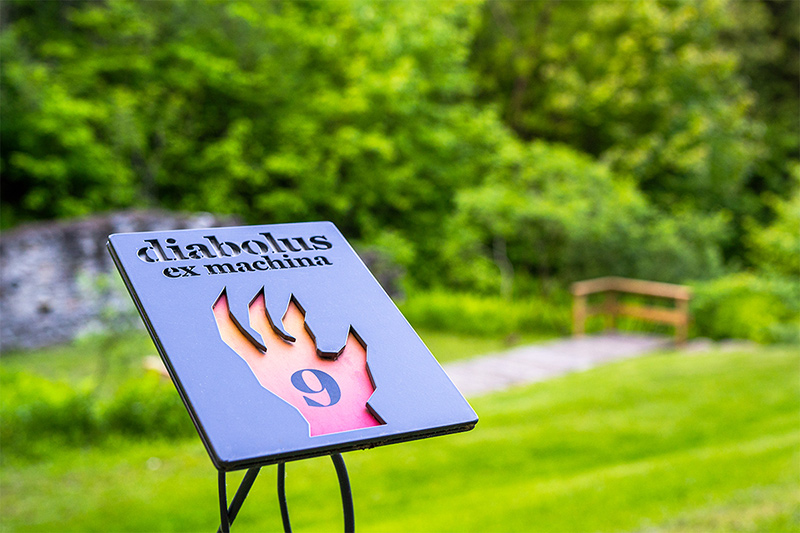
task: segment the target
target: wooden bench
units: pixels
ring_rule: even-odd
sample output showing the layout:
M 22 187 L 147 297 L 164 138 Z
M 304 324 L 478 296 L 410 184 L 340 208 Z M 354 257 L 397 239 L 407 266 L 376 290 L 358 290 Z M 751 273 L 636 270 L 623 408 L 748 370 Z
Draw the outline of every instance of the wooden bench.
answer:
M 691 296 L 691 289 L 685 286 L 665 283 L 614 277 L 605 277 L 573 283 L 571 287 L 573 298 L 573 336 L 581 336 L 585 334 L 585 324 L 587 317 L 595 315 L 605 315 L 605 328 L 616 328 L 616 316 L 628 316 L 654 322 L 669 324 L 675 326 L 675 342 L 679 345 L 685 343 L 688 334 L 689 312 L 688 307 Z M 675 308 L 638 305 L 619 302 L 617 297 L 618 293 L 628 293 L 675 300 Z M 596 293 L 605 293 L 604 301 L 596 305 L 588 306 L 588 296 Z

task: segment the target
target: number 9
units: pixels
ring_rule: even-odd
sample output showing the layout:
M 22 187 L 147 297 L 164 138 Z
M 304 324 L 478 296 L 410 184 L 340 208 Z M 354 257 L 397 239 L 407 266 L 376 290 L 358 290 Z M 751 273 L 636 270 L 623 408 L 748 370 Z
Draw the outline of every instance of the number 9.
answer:
M 328 391 L 329 400 L 329 404 L 322 404 L 304 395 L 307 405 L 315 407 L 327 407 L 335 404 L 341 399 L 341 391 L 335 379 L 328 374 L 320 370 L 314 369 L 302 369 L 291 375 L 291 382 L 294 387 L 303 393 L 316 394 Z M 306 382 L 303 375 L 306 371 L 313 374 L 319 382 L 320 386 L 320 390 L 315 390 L 310 386 Z

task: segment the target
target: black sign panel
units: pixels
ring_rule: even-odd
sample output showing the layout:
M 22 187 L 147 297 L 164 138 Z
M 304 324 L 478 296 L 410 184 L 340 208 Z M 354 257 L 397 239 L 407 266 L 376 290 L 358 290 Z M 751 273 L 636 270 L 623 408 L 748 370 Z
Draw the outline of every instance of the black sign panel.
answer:
M 304 223 L 110 235 L 108 247 L 217 469 L 231 470 L 472 429 L 478 417 L 335 226 L 328 222 Z

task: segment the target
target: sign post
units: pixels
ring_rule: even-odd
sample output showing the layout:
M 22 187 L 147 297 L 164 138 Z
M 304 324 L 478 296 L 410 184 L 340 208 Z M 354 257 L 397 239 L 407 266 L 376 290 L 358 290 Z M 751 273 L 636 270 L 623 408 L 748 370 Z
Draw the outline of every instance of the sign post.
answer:
M 282 481 L 286 461 L 331 454 L 339 478 L 345 510 L 345 529 L 353 530 L 352 500 L 341 452 L 468 430 L 476 425 L 478 417 L 336 227 L 328 222 L 303 223 L 109 235 L 108 248 L 219 475 L 221 531 L 228 531 L 262 465 L 279 464 L 279 497 L 285 530 L 290 529 Z M 225 473 L 249 469 L 229 507 L 225 490 Z

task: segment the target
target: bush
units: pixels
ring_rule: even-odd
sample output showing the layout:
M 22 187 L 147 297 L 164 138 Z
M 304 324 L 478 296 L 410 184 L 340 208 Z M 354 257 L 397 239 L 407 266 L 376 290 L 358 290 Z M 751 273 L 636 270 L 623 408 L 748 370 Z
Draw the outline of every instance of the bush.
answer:
M 131 379 L 124 383 L 110 401 L 101 408 L 104 427 L 109 431 L 128 435 L 175 437 L 192 434 L 193 426 L 183 406 L 180 398 L 172 384 L 155 375 L 148 375 L 143 377 Z
M 4 453 L 10 452 L 19 455 L 36 455 L 38 450 L 49 445 L 86 445 L 115 434 L 132 435 L 147 437 L 176 437 L 193 434 L 193 427 L 172 384 L 152 375 L 131 379 L 118 389 L 111 399 L 103 403 L 96 402 L 96 396 L 87 388 L 75 387 L 63 382 L 55 382 L 23 371 L 10 371 L 0 368 L 0 384 L 2 391 L 0 398 L 0 438 Z
M 557 298 L 545 300 L 539 297 L 523 300 L 508 300 L 504 298 L 443 291 L 417 292 L 400 305 L 402 312 L 414 327 L 474 335 L 507 335 L 515 333 L 540 333 L 556 335 L 567 334 L 570 330 L 570 309 L 567 298 Z
M 743 338 L 762 343 L 777 342 L 800 342 L 800 281 L 791 278 L 761 277 L 748 273 L 737 273 L 694 286 L 694 294 L 691 307 L 697 335 L 715 338 Z
M 24 453 L 31 442 L 44 438 L 72 444 L 87 441 L 98 434 L 98 421 L 94 414 L 91 393 L 87 390 L 74 388 L 65 383 L 55 382 L 24 372 L 11 372 L 0 368 L 0 386 L 2 390 L 0 397 L 0 439 L 4 450 L 11 450 Z
M 457 209 L 447 228 L 448 238 L 442 254 L 447 263 L 448 284 L 471 290 L 498 290 L 503 280 L 521 274 L 542 279 L 555 278 L 561 282 L 610 275 L 679 283 L 687 279 L 710 279 L 721 272 L 722 259 L 720 243 L 725 236 L 728 220 L 724 214 L 708 215 L 690 210 L 674 215 L 656 209 L 630 181 L 614 173 L 604 164 L 569 148 L 537 141 L 500 154 L 503 164 L 487 175 L 481 185 L 460 190 L 456 199 Z
M 789 198 L 783 199 L 773 196 L 767 196 L 769 204 L 775 214 L 775 219 L 767 227 L 761 227 L 751 221 L 748 239 L 750 260 L 759 270 L 764 272 L 796 279 L 800 278 L 800 214 L 800 164 L 792 165 L 794 192 Z

